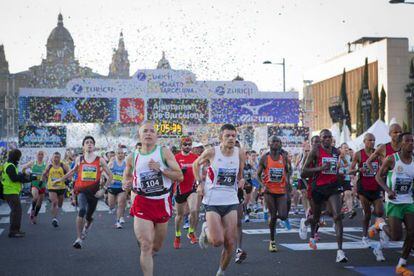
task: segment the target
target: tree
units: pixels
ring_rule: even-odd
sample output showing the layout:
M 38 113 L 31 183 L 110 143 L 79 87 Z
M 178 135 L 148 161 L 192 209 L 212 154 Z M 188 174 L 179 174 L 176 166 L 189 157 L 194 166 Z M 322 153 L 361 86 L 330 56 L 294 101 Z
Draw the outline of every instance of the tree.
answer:
M 360 89 L 357 102 L 357 136 L 361 135 L 364 131 L 363 130 L 363 121 L 364 121 L 362 109 L 362 89 Z
M 349 104 L 347 95 L 346 90 L 346 74 L 345 67 L 343 71 L 341 86 L 340 97 L 341 104 L 345 118 L 346 124 L 348 127 L 349 131 L 352 131 L 351 122 L 351 117 L 349 109 Z M 340 124 L 340 128 L 342 132 L 343 125 L 343 122 L 341 119 Z
M 385 122 L 385 114 L 386 98 L 386 93 L 383 85 L 380 94 L 380 119 Z
M 373 98 L 372 102 L 371 115 L 372 122 L 376 122 L 379 118 L 379 99 L 378 90 L 378 86 L 376 86 L 373 93 Z

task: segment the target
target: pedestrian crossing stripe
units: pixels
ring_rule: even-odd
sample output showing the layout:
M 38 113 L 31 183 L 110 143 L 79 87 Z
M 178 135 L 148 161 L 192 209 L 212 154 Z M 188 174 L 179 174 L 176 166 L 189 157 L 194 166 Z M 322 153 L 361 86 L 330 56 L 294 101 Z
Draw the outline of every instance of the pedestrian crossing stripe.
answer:
M 1 229 L 0 227 L 0 236 L 4 230 L 5 229 Z
M 244 229 L 242 230 L 244 234 L 249 234 L 253 235 L 262 234 L 269 234 L 270 230 L 267 228 L 265 229 Z M 299 229 L 295 228 L 295 229 L 288 230 L 284 228 L 277 228 L 276 231 L 277 234 L 287 234 L 292 233 L 297 234 L 299 233 Z M 362 228 L 360 227 L 344 227 L 344 232 L 362 232 Z M 334 232 L 336 231 L 331 227 L 320 227 L 318 230 L 319 233 Z M 308 226 L 308 232 L 310 232 L 310 228 Z
M 308 243 L 281 243 L 280 245 L 295 251 L 308 251 L 313 250 L 313 249 L 309 247 Z M 343 245 L 343 249 L 367 249 L 367 246 L 363 244 L 365 243 L 359 242 L 343 242 L 342 247 Z M 337 250 L 338 246 L 336 242 L 329 242 L 325 243 L 317 243 L 317 250 Z M 403 242 L 389 242 L 387 246 L 384 248 L 402 248 L 403 244 Z M 372 248 L 373 247 L 377 246 L 378 242 L 374 242 L 372 240 L 370 243 Z
M 0 224 L 6 224 L 10 223 L 10 217 L 2 217 L 0 220 Z
M 3 203 L 4 204 L 0 205 L 0 215 L 9 215 L 10 213 L 10 209 L 8 205 Z
M 77 212 L 77 207 L 73 206 L 72 206 L 71 202 L 66 201 L 64 202 L 63 203 L 62 208 L 63 212 L 69 213 L 70 212 Z M 98 202 L 97 206 L 96 211 L 109 211 L 109 207 L 102 201 L 98 201 Z
M 46 208 L 45 203 L 43 203 L 40 210 L 39 209 L 39 213 L 44 213 L 46 212 Z M 30 214 L 32 209 L 31 205 L 28 209 L 27 214 L 31 215 Z

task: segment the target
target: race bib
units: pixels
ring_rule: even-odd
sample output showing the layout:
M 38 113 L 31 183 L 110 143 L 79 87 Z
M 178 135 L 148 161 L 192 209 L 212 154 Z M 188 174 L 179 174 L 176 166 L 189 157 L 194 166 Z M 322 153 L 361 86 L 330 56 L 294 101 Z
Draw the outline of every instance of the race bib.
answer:
M 83 165 L 82 167 L 81 176 L 81 180 L 84 181 L 96 181 L 97 179 L 97 169 L 95 166 L 87 165 Z
M 408 178 L 396 177 L 395 184 L 395 192 L 398 194 L 408 194 L 411 188 L 412 182 L 413 180 L 410 178 Z
M 148 194 L 153 193 L 160 192 L 164 190 L 163 180 L 161 172 L 157 172 L 152 170 L 140 173 L 140 177 L 141 189 L 144 193 Z
M 363 166 L 364 171 L 363 176 L 366 177 L 374 177 L 376 174 L 378 170 L 379 166 L 378 162 L 372 162 L 371 164 L 374 170 L 373 172 L 369 170 L 369 169 L 366 163 L 364 161 Z
M 123 175 L 115 174 L 114 172 L 113 176 L 113 180 L 117 182 L 122 182 L 123 178 Z
M 270 178 L 270 182 L 281 182 L 283 176 L 283 172 L 284 168 L 270 168 L 269 171 Z
M 217 185 L 222 186 L 232 186 L 235 184 L 236 180 L 237 169 L 235 168 L 219 168 L 217 178 Z
M 330 167 L 326 170 L 322 171 L 322 174 L 335 175 L 336 175 L 338 170 L 337 165 L 337 158 L 331 157 L 322 157 L 322 165 L 325 165 L 326 163 L 330 163 Z

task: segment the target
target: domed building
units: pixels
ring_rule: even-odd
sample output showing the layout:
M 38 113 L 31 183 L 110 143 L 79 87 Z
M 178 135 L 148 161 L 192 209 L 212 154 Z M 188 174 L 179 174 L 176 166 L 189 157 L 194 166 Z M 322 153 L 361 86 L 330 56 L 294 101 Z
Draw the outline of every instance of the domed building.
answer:
M 28 87 L 41 88 L 63 88 L 70 79 L 81 77 L 104 77 L 98 74 L 93 73 L 91 68 L 87 67 L 81 67 L 78 60 L 75 59 L 75 47 L 73 39 L 69 31 L 64 27 L 62 14 L 59 13 L 57 26 L 52 31 L 47 39 L 46 50 L 46 59 L 43 59 L 41 65 L 30 67 L 28 71 L 21 73 L 28 75 L 29 80 Z

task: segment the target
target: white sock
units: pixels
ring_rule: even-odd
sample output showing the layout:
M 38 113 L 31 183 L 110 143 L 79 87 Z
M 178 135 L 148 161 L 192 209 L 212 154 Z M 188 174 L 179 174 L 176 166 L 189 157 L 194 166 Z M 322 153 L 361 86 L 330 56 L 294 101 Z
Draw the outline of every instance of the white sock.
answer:
M 399 266 L 405 266 L 406 264 L 406 260 L 402 258 L 400 258 L 397 266 L 401 267 Z
M 220 266 L 217 272 L 218 274 L 223 273 L 226 271 L 222 270 L 222 269 Z
M 383 230 L 383 227 L 387 224 L 385 222 L 381 222 L 380 224 L 379 222 L 379 226 L 380 230 Z

